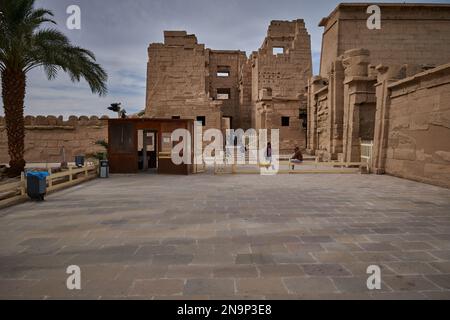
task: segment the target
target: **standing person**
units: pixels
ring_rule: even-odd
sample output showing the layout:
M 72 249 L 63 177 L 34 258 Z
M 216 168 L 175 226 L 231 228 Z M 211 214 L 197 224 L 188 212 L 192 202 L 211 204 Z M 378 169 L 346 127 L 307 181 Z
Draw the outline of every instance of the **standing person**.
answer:
M 272 161 L 272 147 L 270 141 L 267 145 L 266 151 L 266 155 L 265 156 L 267 161 L 271 163 Z
M 294 154 L 291 158 L 290 161 L 292 163 L 302 163 L 303 161 L 303 156 L 301 151 L 299 147 L 295 147 Z M 292 170 L 296 169 L 295 168 L 295 165 L 292 165 Z
M 272 162 L 272 147 L 270 141 L 267 145 L 265 156 L 266 160 L 271 165 L 272 171 L 274 168 L 274 166 Z

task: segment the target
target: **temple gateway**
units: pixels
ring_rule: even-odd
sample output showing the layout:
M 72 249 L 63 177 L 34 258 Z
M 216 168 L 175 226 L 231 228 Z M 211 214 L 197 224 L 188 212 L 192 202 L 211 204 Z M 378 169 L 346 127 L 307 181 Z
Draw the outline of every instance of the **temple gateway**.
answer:
M 247 56 L 245 52 L 237 50 L 213 50 L 198 42 L 197 37 L 184 31 L 164 31 L 164 43 L 151 43 L 148 50 L 146 101 L 145 112 L 132 118 L 150 119 L 154 121 L 129 121 L 132 147 L 115 145 L 113 168 L 131 158 L 133 163 L 117 168 L 118 172 L 152 168 L 153 163 L 142 161 L 156 158 L 154 154 L 140 155 L 143 143 L 162 152 L 165 133 L 162 128 L 191 128 L 193 123 L 201 122 L 203 129 L 215 128 L 224 132 L 228 129 L 280 129 L 280 154 L 291 154 L 296 146 L 321 161 L 361 161 L 362 157 L 369 162 L 371 173 L 388 174 L 442 186 L 450 187 L 450 4 L 379 4 L 382 20 L 381 29 L 367 28 L 368 3 L 347 4 L 343 2 L 318 23 L 323 29 L 319 75 L 313 75 L 311 56 L 311 40 L 303 20 L 285 21 L 271 21 L 261 47 Z M 96 117 L 71 117 L 66 122 L 61 117 L 26 117 L 26 160 L 30 162 L 59 161 L 61 145 L 65 147 L 68 158 L 77 154 L 97 151 L 94 141 L 108 138 L 108 122 Z M 6 148 L 6 134 L 4 129 L 0 135 L 0 162 L 8 162 Z M 193 168 L 183 168 L 182 172 L 194 172 Z M 110 125 L 118 126 L 118 121 L 109 121 Z M 4 119 L 0 118 L 0 126 L 4 126 Z M 130 153 L 120 155 L 122 149 Z M 157 156 L 164 161 L 164 153 Z

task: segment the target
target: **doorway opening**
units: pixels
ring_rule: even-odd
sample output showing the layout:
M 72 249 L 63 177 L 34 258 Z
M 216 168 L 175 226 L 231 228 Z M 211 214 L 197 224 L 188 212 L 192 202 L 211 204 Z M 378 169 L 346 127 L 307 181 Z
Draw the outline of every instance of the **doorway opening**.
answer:
M 138 167 L 139 171 L 144 172 L 153 173 L 157 173 L 158 164 L 157 149 L 157 131 L 153 130 L 138 130 Z

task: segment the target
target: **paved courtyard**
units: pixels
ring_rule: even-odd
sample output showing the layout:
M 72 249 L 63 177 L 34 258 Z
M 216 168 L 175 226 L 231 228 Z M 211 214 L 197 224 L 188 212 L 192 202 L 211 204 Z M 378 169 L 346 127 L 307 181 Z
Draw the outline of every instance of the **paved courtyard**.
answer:
M 0 211 L 0 298 L 48 299 L 71 298 L 105 299 L 118 298 L 145 299 L 326 299 L 365 298 L 374 299 L 450 299 L 450 190 L 387 176 L 365 175 L 280 175 L 271 177 L 255 175 L 215 176 L 205 174 L 190 176 L 120 175 L 106 180 L 97 180 L 48 196 L 45 203 L 27 203 Z M 66 267 L 77 264 L 81 269 L 81 291 L 69 291 L 66 287 Z M 369 291 L 366 285 L 368 265 L 379 265 L 382 273 L 382 290 Z

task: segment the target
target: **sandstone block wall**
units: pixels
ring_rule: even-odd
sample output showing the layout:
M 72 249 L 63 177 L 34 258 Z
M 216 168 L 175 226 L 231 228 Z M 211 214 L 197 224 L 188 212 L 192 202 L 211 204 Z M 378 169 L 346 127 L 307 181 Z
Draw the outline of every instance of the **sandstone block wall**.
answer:
M 149 58 L 147 76 L 147 92 L 145 116 L 156 118 L 166 118 L 179 117 L 189 119 L 195 119 L 199 117 L 206 117 L 206 128 L 221 128 L 221 110 L 222 102 L 213 100 L 209 95 L 209 84 L 207 80 L 209 76 L 209 55 L 203 44 L 198 44 L 195 35 L 189 35 L 184 31 L 164 31 L 164 44 L 155 43 L 150 45 L 148 52 Z
M 107 140 L 107 122 L 101 119 L 107 119 L 107 117 L 99 118 L 95 116 L 90 117 L 84 116 L 79 117 L 71 116 L 68 120 L 64 120 L 62 116 L 57 117 L 53 116 L 25 116 L 25 160 L 28 162 L 45 162 L 58 163 L 62 161 L 61 152 L 62 146 L 65 149 L 66 161 L 73 162 L 76 155 L 85 155 L 93 153 L 105 151 L 103 147 L 95 145 L 95 142 L 99 140 Z M 4 118 L 0 116 L 0 163 L 8 164 L 9 160 L 7 138 Z
M 316 91 L 317 99 L 316 114 L 317 122 L 316 126 L 317 134 L 317 153 L 323 152 L 328 153 L 330 150 L 330 136 L 331 132 L 330 119 L 332 115 L 330 109 L 328 98 L 328 86 L 317 92 Z
M 393 83 L 389 84 L 389 95 L 388 132 L 386 150 L 385 172 L 393 175 L 443 186 L 450 187 L 450 63 L 442 66 Z
M 209 77 L 207 78 L 209 85 L 209 94 L 214 100 L 218 100 L 219 95 L 222 90 L 229 90 L 229 99 L 221 100 L 222 104 L 221 109 L 223 117 L 228 117 L 231 121 L 231 127 L 236 129 L 242 127 L 241 122 L 241 117 L 245 118 L 246 116 L 240 108 L 239 84 L 240 76 L 240 72 L 247 60 L 246 53 L 241 51 L 223 50 L 208 50 L 209 58 Z M 218 76 L 219 72 L 224 74 L 228 72 L 228 76 Z
M 270 88 L 272 92 L 272 97 L 281 97 L 295 99 L 305 92 L 305 87 L 312 74 L 312 65 L 311 58 L 310 37 L 305 27 L 304 21 L 300 19 L 293 21 L 272 21 L 269 27 L 267 35 L 262 46 L 254 57 L 257 61 L 253 70 L 255 74 L 253 85 L 256 89 L 256 93 L 265 88 Z M 273 54 L 273 48 L 284 48 L 284 54 Z M 253 100 L 258 100 L 256 95 Z
M 299 119 L 298 108 L 298 101 L 282 101 L 273 100 L 273 112 L 269 114 L 267 126 L 273 129 L 279 129 L 280 141 L 280 149 L 282 154 L 293 154 L 295 147 L 305 148 L 306 144 L 306 131 L 303 127 L 303 120 Z M 289 117 L 289 126 L 282 126 L 282 117 Z
M 376 83 L 376 79 L 369 64 L 370 58 L 370 51 L 363 49 L 347 50 L 343 56 L 339 57 L 333 61 L 328 77 L 315 77 L 310 80 L 308 87 L 308 151 L 326 161 L 333 160 L 339 160 L 353 162 L 359 162 L 361 158 L 360 145 L 362 140 L 373 140 L 376 104 L 374 83 Z
M 400 64 L 431 65 L 437 66 L 450 61 L 450 4 L 378 4 L 381 9 L 381 30 L 369 30 L 366 25 L 367 19 L 370 15 L 365 12 L 370 4 L 340 4 L 329 16 L 321 21 L 320 26 L 324 26 L 321 61 L 320 76 L 328 76 L 332 61 L 348 50 L 355 48 L 365 48 L 371 52 L 371 64 L 376 65 L 382 63 L 386 65 Z
M 450 4 L 379 4 L 381 11 L 381 30 L 369 30 L 366 25 L 369 14 L 365 13 L 370 3 L 340 4 L 328 17 L 319 22 L 324 28 L 322 47 L 320 76 L 313 77 L 308 82 L 307 103 L 308 107 L 308 151 L 327 160 L 361 161 L 361 140 L 373 141 L 372 158 L 370 162 L 372 171 L 381 174 L 386 173 L 402 177 L 448 187 L 450 186 L 449 162 L 450 124 L 450 89 L 449 70 L 450 52 Z
M 252 124 L 253 128 L 280 129 L 280 147 L 282 152 L 292 152 L 294 147 L 306 148 L 306 132 L 299 117 L 301 109 L 306 110 L 305 88 L 312 73 L 311 50 L 310 37 L 305 27 L 304 21 L 300 19 L 292 21 L 272 21 L 268 29 L 267 35 L 260 49 L 249 57 L 252 64 L 252 101 L 253 107 Z M 289 126 L 282 126 L 282 117 L 289 118 Z M 280 53 L 274 52 L 274 48 L 280 49 Z
M 246 130 L 252 127 L 252 116 L 253 112 L 252 101 L 252 63 L 251 59 L 247 59 L 242 66 L 240 71 L 239 82 L 239 100 L 240 116 L 240 120 L 241 128 Z
M 306 30 L 303 19 L 293 21 L 272 21 L 269 27 L 267 36 L 261 48 L 247 59 L 245 52 L 234 50 L 217 50 L 205 49 L 204 45 L 198 43 L 195 35 L 189 35 L 184 31 L 166 31 L 164 44 L 151 44 L 148 51 L 147 102 L 145 116 L 161 118 L 179 117 L 196 119 L 199 115 L 206 117 L 205 129 L 214 128 L 223 130 L 229 127 L 234 129 L 263 128 L 281 128 L 281 143 L 291 149 L 296 145 L 305 148 L 305 130 L 299 117 L 300 109 L 306 109 L 305 87 L 312 72 L 310 37 Z M 283 48 L 283 53 L 273 54 L 273 47 Z M 282 117 L 289 118 L 289 126 L 282 126 Z M 257 108 L 262 101 L 266 108 Z

